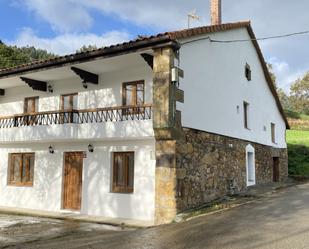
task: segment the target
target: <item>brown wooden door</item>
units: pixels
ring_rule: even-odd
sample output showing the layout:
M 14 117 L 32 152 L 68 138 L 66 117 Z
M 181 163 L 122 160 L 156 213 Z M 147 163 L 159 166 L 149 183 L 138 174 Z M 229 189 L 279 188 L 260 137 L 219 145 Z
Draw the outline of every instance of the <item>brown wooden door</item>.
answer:
M 77 108 L 77 93 L 71 93 L 73 94 L 69 94 L 63 95 L 61 97 L 61 104 L 60 109 L 63 111 L 68 111 L 61 115 L 61 123 L 75 123 L 76 121 L 76 117 L 74 117 L 73 109 L 74 110 L 78 109 Z
M 278 157 L 274 157 L 273 160 L 273 180 L 274 182 L 278 182 L 279 180 L 279 159 Z
M 39 97 L 29 97 L 24 99 L 24 114 L 29 114 L 29 116 L 24 116 L 24 121 L 25 125 L 34 125 L 36 121 L 35 122 L 35 117 L 36 116 L 32 115 L 38 112 L 38 103 Z
M 83 160 L 83 152 L 66 152 L 64 155 L 64 177 L 63 200 L 63 209 L 80 210 L 81 206 L 82 190 L 82 182 Z

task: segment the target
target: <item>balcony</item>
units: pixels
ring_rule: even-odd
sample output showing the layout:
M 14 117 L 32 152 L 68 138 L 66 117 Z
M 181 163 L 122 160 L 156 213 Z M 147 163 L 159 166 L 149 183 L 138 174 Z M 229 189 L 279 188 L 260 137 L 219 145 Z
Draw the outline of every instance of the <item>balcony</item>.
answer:
M 0 142 L 4 142 L 49 141 L 62 141 L 74 139 L 88 140 L 117 139 L 135 139 L 153 136 L 152 121 L 152 105 L 142 105 L 140 106 L 127 106 L 103 108 L 76 110 L 62 110 L 22 114 L 10 116 L 0 117 Z

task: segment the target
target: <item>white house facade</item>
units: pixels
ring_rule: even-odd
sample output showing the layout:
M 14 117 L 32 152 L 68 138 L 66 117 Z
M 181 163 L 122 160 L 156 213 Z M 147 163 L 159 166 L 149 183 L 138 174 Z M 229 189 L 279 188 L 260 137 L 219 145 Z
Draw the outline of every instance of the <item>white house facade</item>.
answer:
M 185 78 L 181 80 L 180 85 L 185 93 L 185 102 L 178 105 L 178 109 L 182 111 L 183 122 L 183 126 L 206 131 L 237 138 L 279 148 L 286 148 L 285 134 L 286 128 L 286 124 L 277 106 L 276 102 L 265 78 L 261 62 L 253 43 L 249 41 L 251 38 L 246 28 L 219 32 L 211 34 L 211 39 L 217 41 L 248 40 L 248 42 L 234 43 L 228 43 L 212 42 L 208 39 L 209 35 L 206 34 L 181 40 L 180 57 L 181 67 L 185 72 Z M 243 122 L 244 107 L 243 102 L 248 103 L 248 128 L 244 127 Z M 199 106 L 203 106 L 203 115 L 193 115 L 189 110 L 194 110 Z M 276 132 L 275 144 L 272 140 L 271 133 L 271 123 L 275 124 Z M 251 80 L 247 79 L 245 73 L 246 66 L 250 66 L 251 76 Z
M 209 36 L 214 40 L 251 39 L 253 33 L 249 22 L 224 24 L 160 34 L 96 50 L 0 70 L 0 163 L 0 206 L 60 212 L 72 212 L 103 217 L 135 219 L 159 224 L 171 221 L 177 213 L 185 209 L 195 207 L 232 191 L 240 191 L 247 186 L 285 178 L 287 174 L 285 132 L 287 125 L 280 103 L 269 81 L 269 76 L 257 45 L 250 42 L 238 44 L 219 44 L 209 41 Z M 183 80 L 176 76 L 181 73 L 180 67 L 184 72 Z

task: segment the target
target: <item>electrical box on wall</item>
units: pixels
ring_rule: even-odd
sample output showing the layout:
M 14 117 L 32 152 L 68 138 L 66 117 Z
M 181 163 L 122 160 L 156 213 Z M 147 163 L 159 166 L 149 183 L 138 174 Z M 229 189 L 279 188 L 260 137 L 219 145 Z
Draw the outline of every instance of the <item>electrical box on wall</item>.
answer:
M 172 76 L 172 82 L 179 82 L 179 78 L 183 78 L 184 76 L 184 71 L 181 69 L 177 67 L 176 67 L 172 68 L 171 74 Z

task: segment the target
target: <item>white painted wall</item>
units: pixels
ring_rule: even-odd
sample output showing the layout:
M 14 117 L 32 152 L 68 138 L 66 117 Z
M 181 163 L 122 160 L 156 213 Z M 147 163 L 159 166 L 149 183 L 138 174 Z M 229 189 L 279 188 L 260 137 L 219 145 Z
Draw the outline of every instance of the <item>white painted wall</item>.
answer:
M 145 80 L 145 103 L 152 103 L 152 71 L 146 64 L 145 67 L 125 69 L 125 70 L 109 72 L 99 75 L 99 85 L 88 84 L 88 88 L 84 89 L 82 86 L 81 79 L 76 76 L 73 78 L 51 82 L 54 88 L 54 93 L 47 93 L 39 91 L 33 91 L 29 86 L 20 86 L 6 89 L 6 95 L 0 97 L 0 116 L 19 114 L 23 113 L 23 104 L 24 98 L 28 97 L 39 96 L 39 111 L 46 111 L 59 110 L 60 106 L 60 94 L 78 93 L 78 109 L 96 108 L 118 106 L 122 106 L 122 83 L 139 80 Z
M 16 127 L 0 129 L 0 139 L 1 143 L 31 142 L 46 141 L 44 142 L 70 141 L 77 140 L 81 141 L 88 140 L 123 140 L 141 139 L 154 137 L 153 125 L 151 119 L 146 120 L 139 120 L 116 122 L 89 123 L 81 124 L 61 124 L 57 125 Z
M 180 52 L 180 66 L 184 71 L 185 77 L 180 83 L 180 88 L 184 90 L 185 94 L 185 100 L 184 104 L 178 104 L 178 109 L 182 111 L 182 124 L 186 127 L 193 128 L 237 138 L 243 139 L 262 144 L 282 148 L 286 148 L 285 135 L 285 123 L 279 112 L 274 99 L 268 86 L 259 60 L 255 48 L 251 42 L 235 43 L 212 43 L 206 39 L 182 45 Z M 210 34 L 211 39 L 223 40 L 250 39 L 246 28 Z M 243 101 L 250 103 L 249 112 L 249 130 L 244 128 L 243 111 Z M 244 71 L 247 62 L 251 66 L 252 74 L 252 81 L 247 81 Z M 276 123 L 276 144 L 272 143 L 271 138 L 271 123 Z M 209 36 L 208 35 L 191 38 L 191 40 Z M 182 43 L 189 40 L 181 40 Z M 237 106 L 239 106 L 239 112 L 237 112 Z
M 140 141 L 102 142 L 91 142 L 94 146 L 94 153 L 87 152 L 87 157 L 84 161 L 83 172 L 82 201 L 81 213 L 83 214 L 107 217 L 119 217 L 150 221 L 154 221 L 155 193 L 155 161 L 153 156 L 155 148 L 155 143 L 154 139 Z M 61 211 L 61 206 L 63 174 L 63 152 L 70 151 L 87 151 L 87 147 L 88 143 L 54 143 L 55 153 L 49 155 L 48 150 L 49 144 L 41 143 L 26 144 L 0 146 L 0 206 L 26 208 L 40 210 L 57 211 Z M 135 151 L 134 186 L 134 193 L 130 194 L 111 193 L 112 151 Z M 34 187 L 21 187 L 7 186 L 7 178 L 8 152 L 35 152 Z
M 82 87 L 81 79 L 76 77 L 59 81 L 51 82 L 54 88 L 54 93 L 48 93 L 37 91 L 33 91 L 29 86 L 20 86 L 6 89 L 6 95 L 0 98 L 0 116 L 5 116 L 23 113 L 24 98 L 28 97 L 39 96 L 39 112 L 58 110 L 60 109 L 60 96 L 63 94 L 78 93 L 78 109 L 98 108 L 118 106 L 122 106 L 122 83 L 139 80 L 145 80 L 145 104 L 152 104 L 152 71 L 146 63 L 143 67 L 138 67 L 109 72 L 99 75 L 99 85 L 88 84 L 87 90 Z M 0 142 L 45 141 L 58 141 L 80 139 L 128 139 L 154 136 L 152 125 L 152 120 L 146 120 L 144 121 L 136 121 L 114 122 L 85 124 L 81 125 L 72 124 L 16 128 L 0 129 Z

